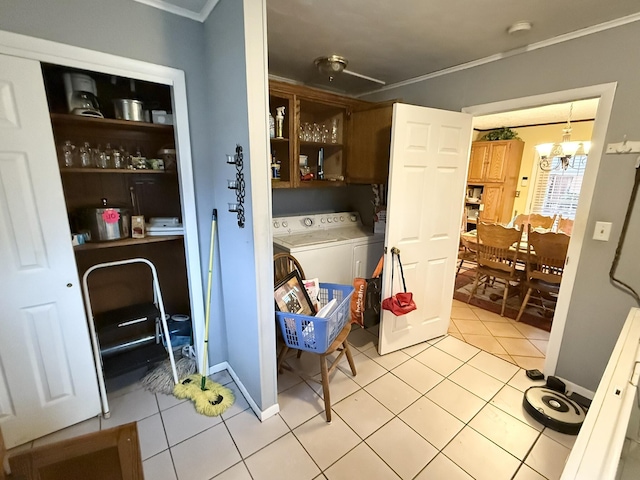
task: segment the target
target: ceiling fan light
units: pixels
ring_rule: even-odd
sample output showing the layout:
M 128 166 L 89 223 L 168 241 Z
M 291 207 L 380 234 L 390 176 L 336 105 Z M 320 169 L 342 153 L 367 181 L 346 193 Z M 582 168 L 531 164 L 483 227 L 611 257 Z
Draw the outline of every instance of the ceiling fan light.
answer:
M 314 60 L 314 64 L 322 74 L 327 75 L 331 79 L 337 74 L 342 72 L 347 66 L 348 62 L 345 58 L 338 55 L 332 55 L 327 57 L 319 57 Z

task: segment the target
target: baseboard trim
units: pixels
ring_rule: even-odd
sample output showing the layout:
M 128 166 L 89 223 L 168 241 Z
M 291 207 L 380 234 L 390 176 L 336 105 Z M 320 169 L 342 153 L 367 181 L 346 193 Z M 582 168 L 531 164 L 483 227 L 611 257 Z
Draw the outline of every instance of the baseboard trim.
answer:
M 592 391 L 571 382 L 561 377 L 557 377 L 565 383 L 567 392 L 573 392 L 578 394 L 592 401 L 596 393 Z
M 256 415 L 262 422 L 275 415 L 279 412 L 279 406 L 277 403 L 269 407 L 265 410 L 261 410 L 253 399 L 249 394 L 247 390 L 231 366 L 226 361 L 209 367 L 208 372 L 208 376 L 224 370 L 227 370 L 232 378 L 247 401 L 250 407 Z

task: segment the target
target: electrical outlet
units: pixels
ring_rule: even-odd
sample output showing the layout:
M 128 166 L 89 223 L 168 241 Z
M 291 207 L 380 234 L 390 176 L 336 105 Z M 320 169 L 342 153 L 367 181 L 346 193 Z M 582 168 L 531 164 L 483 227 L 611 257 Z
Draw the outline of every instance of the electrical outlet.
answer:
M 601 222 L 599 221 L 595 223 L 595 227 L 593 237 L 594 240 L 603 241 L 608 241 L 610 236 L 612 226 L 612 222 Z

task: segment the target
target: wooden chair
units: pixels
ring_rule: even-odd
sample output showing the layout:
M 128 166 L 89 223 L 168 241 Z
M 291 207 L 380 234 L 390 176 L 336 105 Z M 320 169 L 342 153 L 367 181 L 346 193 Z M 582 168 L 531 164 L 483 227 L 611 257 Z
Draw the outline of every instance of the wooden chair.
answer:
M 458 261 L 459 261 L 456 272 L 456 278 L 463 268 L 466 271 L 474 269 L 477 265 L 476 260 L 476 252 L 467 247 L 461 240 L 458 252 Z M 464 266 L 465 262 L 469 262 L 472 266 Z
M 319 354 L 321 371 L 321 382 L 308 376 L 307 380 L 316 381 L 322 385 L 325 408 L 325 413 L 327 422 L 331 422 L 331 403 L 329 385 L 329 378 L 331 374 L 337 367 L 341 359 L 345 354 L 354 377 L 357 373 L 347 338 L 351 330 L 351 324 L 348 322 L 325 352 Z M 304 280 L 304 273 L 297 259 L 289 254 L 281 253 L 274 255 L 274 283 L 276 284 L 287 276 L 292 271 L 296 270 Z M 290 349 L 285 343 L 279 353 L 277 360 L 277 371 L 281 372 L 282 365 Z M 328 365 L 327 358 L 339 349 L 341 353 Z M 302 350 L 298 350 L 297 357 L 301 356 Z
M 556 300 L 562 278 L 570 237 L 563 233 L 555 233 L 551 232 L 541 233 L 535 231 L 529 226 L 526 269 L 526 283 L 527 291 L 516 320 L 519 321 L 534 291 L 539 292 L 538 300 L 542 309 L 546 312 L 547 308 L 543 300 Z
M 563 233 L 570 236 L 572 234 L 573 224 L 574 226 L 574 221 L 573 219 L 565 218 L 560 217 L 558 221 L 558 226 L 557 230 L 559 233 Z
M 548 230 L 552 228 L 555 221 L 556 216 L 549 217 L 538 214 L 521 214 L 515 217 L 514 224 L 513 222 L 514 227 L 519 228 L 519 226 L 523 225 L 525 230 L 529 224 L 534 228 L 542 228 Z
M 494 279 L 500 279 L 505 283 L 502 303 L 501 316 L 504 314 L 510 282 L 521 280 L 521 272 L 515 269 L 518 252 L 518 248 L 522 235 L 522 229 L 509 228 L 499 225 L 480 223 L 478 225 L 477 262 L 476 277 L 472 291 L 467 303 L 469 303 L 477 291 L 481 277 L 485 277 L 484 282 Z
M 285 253 L 278 253 L 274 255 L 274 284 L 278 284 L 282 280 L 295 269 L 303 280 L 305 278 L 304 271 L 296 258 L 289 254 Z

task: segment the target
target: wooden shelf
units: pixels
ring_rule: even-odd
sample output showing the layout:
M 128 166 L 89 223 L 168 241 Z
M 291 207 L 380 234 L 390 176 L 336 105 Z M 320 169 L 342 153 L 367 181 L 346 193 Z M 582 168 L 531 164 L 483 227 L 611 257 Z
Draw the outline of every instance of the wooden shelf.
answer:
M 330 143 L 322 142 L 304 141 L 300 141 L 300 146 L 307 146 L 319 148 L 326 147 L 342 148 L 344 146 L 340 143 Z
M 84 126 L 91 125 L 103 127 L 115 127 L 121 129 L 128 129 L 140 131 L 140 130 L 169 132 L 173 131 L 173 125 L 159 124 L 106 118 L 99 118 L 67 114 L 51 113 L 51 121 L 57 124 L 60 124 Z
M 467 218 L 467 223 L 470 224 L 477 224 L 477 219 L 471 218 Z
M 76 246 L 74 246 L 74 252 L 108 248 L 123 247 L 137 245 L 141 245 L 153 243 L 177 240 L 184 237 L 181 235 L 167 235 L 165 236 L 148 236 L 144 238 L 128 238 L 119 240 L 100 242 L 91 242 Z
M 273 143 L 287 143 L 289 142 L 289 138 L 270 138 L 270 141 Z
M 147 169 L 112 169 L 90 168 L 71 167 L 67 168 L 61 167 L 60 169 L 61 173 L 103 174 L 164 174 L 177 175 L 176 171 L 157 170 Z

